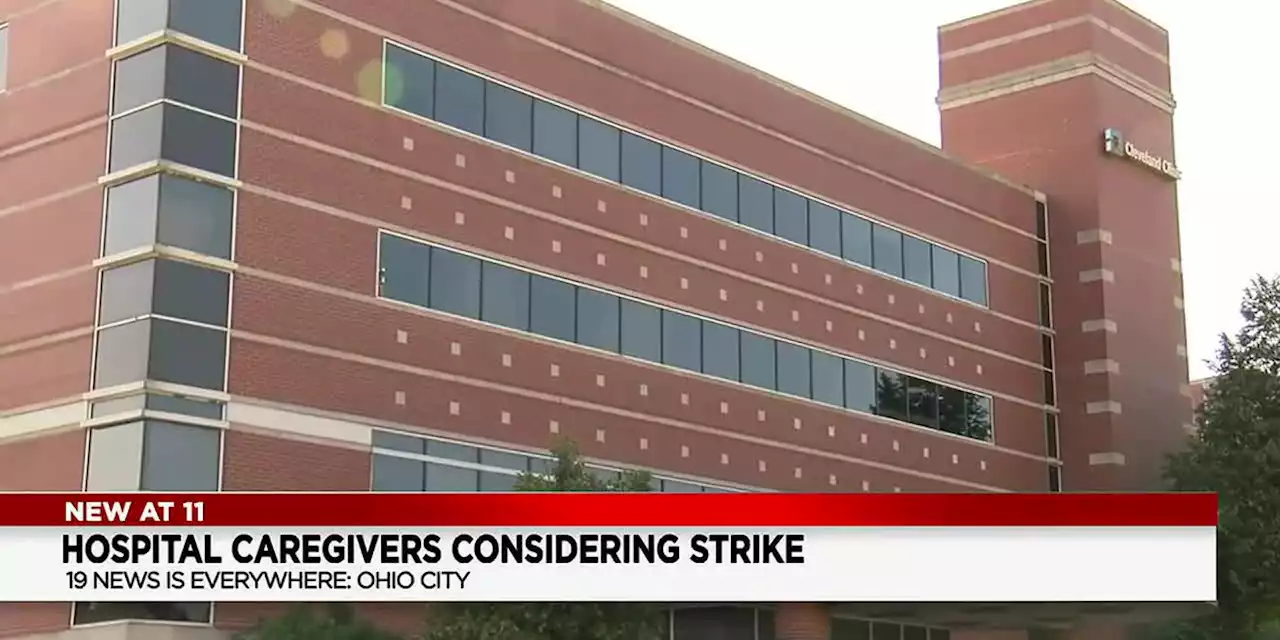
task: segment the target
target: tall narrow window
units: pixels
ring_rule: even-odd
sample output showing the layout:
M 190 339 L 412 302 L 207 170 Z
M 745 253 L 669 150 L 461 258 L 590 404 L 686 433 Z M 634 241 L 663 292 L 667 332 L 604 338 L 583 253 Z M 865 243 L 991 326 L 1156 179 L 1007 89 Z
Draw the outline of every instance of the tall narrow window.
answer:
M 0 25 L 0 92 L 6 91 L 7 87 L 8 49 L 9 34 L 7 25 Z

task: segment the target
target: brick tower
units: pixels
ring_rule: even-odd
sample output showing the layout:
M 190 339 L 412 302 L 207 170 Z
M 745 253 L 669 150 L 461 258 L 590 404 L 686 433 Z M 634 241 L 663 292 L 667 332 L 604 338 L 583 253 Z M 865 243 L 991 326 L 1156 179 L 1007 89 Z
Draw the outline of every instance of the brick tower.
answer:
M 944 150 L 1036 187 L 1048 195 L 1047 235 L 1054 282 L 1051 313 L 1056 334 L 1057 386 L 1065 490 L 1144 490 L 1158 488 L 1165 454 L 1180 445 L 1191 417 L 1184 329 L 1176 187 L 1180 176 L 1175 164 L 1168 36 L 1164 29 L 1114 0 L 1035 0 L 939 28 L 941 83 L 939 99 Z

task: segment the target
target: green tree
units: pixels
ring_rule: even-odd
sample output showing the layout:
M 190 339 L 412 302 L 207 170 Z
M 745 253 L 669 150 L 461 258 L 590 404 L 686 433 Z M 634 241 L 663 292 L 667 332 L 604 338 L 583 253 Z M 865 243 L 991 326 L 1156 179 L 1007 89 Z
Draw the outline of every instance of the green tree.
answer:
M 659 640 L 665 636 L 665 606 L 636 603 L 460 603 L 432 605 L 425 640 Z M 524 474 L 517 483 L 517 490 L 547 492 L 645 492 L 651 490 L 651 477 L 645 472 L 626 472 L 616 478 L 602 478 L 584 464 L 575 446 L 566 440 L 554 449 L 555 460 L 546 474 Z
M 1233 338 L 1223 334 L 1214 366 L 1216 377 L 1197 416 L 1197 430 L 1185 450 L 1170 457 L 1166 473 L 1174 489 L 1182 491 L 1211 491 L 1219 493 L 1220 517 L 1218 532 L 1218 606 L 1216 614 L 1178 627 L 1177 638 L 1258 638 L 1280 618 L 1280 279 L 1258 278 L 1247 288 L 1241 306 L 1244 325 Z
M 321 608 L 318 612 L 306 605 L 296 607 L 283 616 L 261 621 L 257 626 L 236 636 L 236 640 L 400 640 L 396 635 L 379 629 L 356 617 L 351 607 L 347 605 L 332 604 Z

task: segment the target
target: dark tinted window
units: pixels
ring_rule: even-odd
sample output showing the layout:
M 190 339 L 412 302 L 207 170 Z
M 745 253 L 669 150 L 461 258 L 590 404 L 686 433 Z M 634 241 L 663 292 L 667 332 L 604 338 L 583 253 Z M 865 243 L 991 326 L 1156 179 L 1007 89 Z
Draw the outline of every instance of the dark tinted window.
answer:
M 734 221 L 738 220 L 738 176 L 737 172 L 704 160 L 701 164 L 701 176 L 702 190 L 701 207 L 704 211 L 725 219 Z
M 875 412 L 877 387 L 874 367 L 868 364 L 852 360 L 844 360 L 844 406 L 850 410 L 866 412 Z
M 691 371 L 700 372 L 702 368 L 702 321 L 678 312 L 663 310 L 662 318 L 663 363 Z
M 871 625 L 871 640 L 901 640 L 902 626 L 893 623 L 881 622 L 873 622 Z
M 966 393 L 966 427 L 967 431 L 964 435 L 973 438 L 983 440 L 991 440 L 993 420 L 991 398 Z
M 831 626 L 831 640 L 870 640 L 871 636 L 870 622 L 863 620 L 840 618 L 833 618 Z
M 526 471 L 529 467 L 529 457 L 509 452 L 488 449 L 479 449 L 479 462 L 483 465 L 521 471 Z
M 219 487 L 221 440 L 221 430 L 210 428 L 184 425 L 161 421 L 147 421 L 145 425 L 141 482 L 140 490 L 149 491 L 200 492 L 217 491 Z
M 156 394 L 148 394 L 146 398 L 146 408 L 155 411 L 182 414 L 213 419 L 223 419 L 223 403 L 201 399 L 185 398 L 170 395 Z
M 1053 372 L 1049 371 L 1043 371 L 1044 399 L 1045 404 L 1052 406 L 1056 405 L 1056 387 Z
M 906 421 L 908 417 L 908 397 L 905 376 L 900 374 L 882 369 L 876 369 L 876 414 L 891 418 Z
M 933 287 L 942 292 L 955 296 L 960 296 L 959 257 L 955 252 L 940 246 L 934 245 L 932 249 Z
M 738 381 L 740 377 L 739 336 L 740 332 L 734 328 L 708 321 L 703 323 L 703 371 L 710 375 L 733 381 Z
M 743 224 L 768 233 L 773 233 L 774 229 L 773 194 L 773 187 L 757 179 L 744 175 L 739 175 L 739 221 Z
M 909 281 L 928 287 L 932 287 L 931 244 L 927 242 L 911 236 L 903 236 L 903 248 L 904 276 Z
M 566 282 L 535 275 L 531 279 L 530 314 L 530 330 L 540 335 L 572 342 L 576 337 L 576 287 Z
M 430 270 L 429 274 L 430 290 L 429 303 L 431 308 L 470 318 L 478 318 L 480 310 L 480 286 L 481 270 L 480 261 L 475 258 L 435 247 L 431 252 Z
M 1039 243 L 1037 247 L 1038 265 L 1039 273 L 1046 277 L 1050 276 L 1049 254 L 1048 245 L 1044 243 Z
M 175 30 L 235 51 L 241 51 L 242 16 L 244 0 L 221 0 L 214 2 L 207 0 L 170 0 L 169 27 Z
M 923 627 L 909 626 L 905 626 L 903 630 L 903 640 L 929 640 L 928 635 L 929 637 L 928 629 Z
M 1051 293 L 1050 286 L 1045 283 L 1039 283 L 1039 313 L 1040 325 L 1046 327 L 1053 327 L 1052 314 Z
M 214 113 L 231 118 L 238 118 L 239 108 L 240 66 L 178 46 L 166 46 L 166 61 L 164 73 L 165 97 Z M 116 75 L 117 88 L 121 72 L 118 67 Z
M 429 274 L 431 249 L 427 246 L 398 236 L 383 234 L 380 240 L 380 295 L 387 298 L 426 307 L 429 303 L 429 291 L 430 283 Z
M 168 23 L 168 8 L 169 0 L 118 0 L 116 4 L 117 8 L 116 44 L 123 44 L 161 30 L 165 29 Z
M 157 314 L 225 327 L 228 322 L 228 308 L 230 277 L 228 273 L 198 266 L 189 263 L 167 260 L 154 261 L 154 275 L 155 279 L 153 309 Z
M 792 192 L 781 189 L 775 189 L 775 232 L 781 237 L 803 245 L 808 245 L 808 200 Z
M 589 289 L 579 288 L 577 294 L 577 341 L 581 344 L 614 352 L 619 351 L 620 312 L 618 298 L 613 295 Z
M 384 98 L 385 104 L 428 118 L 434 118 L 436 61 L 398 46 L 389 44 L 386 48 L 386 61 Z
M 745 607 L 716 606 L 718 607 L 694 607 L 673 609 L 672 640 L 737 640 L 754 638 L 756 620 L 753 609 Z
M 609 180 L 618 181 L 620 174 L 619 166 L 620 158 L 620 134 L 616 128 L 587 117 L 579 117 L 578 122 L 578 166 L 584 171 Z
M 810 349 L 785 342 L 777 342 L 777 374 L 778 390 L 785 393 L 807 398 L 812 395 L 811 376 Z
M 961 296 L 965 299 L 984 306 L 987 304 L 986 273 L 986 266 L 983 262 L 961 255 L 960 260 Z
M 425 487 L 425 463 L 415 460 L 384 455 L 373 455 L 373 472 L 372 491 L 407 492 L 416 492 L 423 491 Z
M 190 250 L 212 256 L 230 259 L 231 253 L 234 200 L 234 194 L 231 190 L 170 175 L 162 175 L 160 179 L 160 200 L 156 234 L 158 243 Z
M 1048 490 L 1051 492 L 1061 492 L 1062 490 L 1061 467 L 1051 465 L 1048 469 Z
M 520 330 L 528 330 L 530 313 L 530 277 L 528 273 L 493 263 L 485 262 L 482 271 L 482 297 L 481 320 Z
M 124 620 L 152 620 L 170 622 L 188 622 L 208 624 L 212 619 L 212 610 L 211 603 L 171 602 L 79 602 L 73 604 L 72 625 L 86 625 L 101 622 Z
M 1060 458 L 1059 445 L 1058 422 L 1056 415 L 1047 412 L 1045 420 L 1046 438 L 1046 455 L 1050 458 Z
M 485 96 L 485 81 L 475 75 L 452 66 L 439 64 L 436 71 L 435 102 L 435 120 L 478 135 L 484 134 Z
M 772 339 L 746 332 L 741 332 L 741 381 L 746 384 L 766 389 L 777 389 L 777 361 L 776 342 Z
M 655 142 L 624 131 L 621 138 L 621 180 L 624 184 L 654 195 L 662 195 L 661 147 Z
M 485 136 L 495 141 L 523 150 L 528 151 L 532 149 L 533 109 L 533 99 L 528 95 L 492 82 L 485 82 L 485 121 L 484 130 Z
M 962 391 L 943 386 L 939 390 L 938 412 L 939 416 L 938 428 L 945 432 L 957 435 L 965 435 L 967 431 L 965 414 L 968 394 Z
M 842 238 L 842 254 L 845 260 L 868 267 L 873 266 L 872 254 L 871 223 L 865 219 L 849 214 L 842 214 L 841 220 Z
M 809 201 L 808 205 L 809 225 L 809 246 L 815 249 L 836 257 L 841 257 L 841 212 L 827 205 L 814 201 Z
M 657 308 L 625 299 L 621 301 L 621 352 L 627 355 L 655 362 L 661 362 L 661 313 Z
M 843 359 L 826 353 L 814 351 L 812 355 L 812 396 L 814 400 L 838 407 L 843 406 L 844 382 Z
M 915 424 L 932 428 L 938 428 L 938 385 L 932 382 L 916 378 L 908 378 L 908 390 L 909 398 L 908 417 L 909 421 Z
M 1047 241 L 1047 228 L 1048 224 L 1047 217 L 1047 203 L 1043 202 L 1037 201 L 1036 206 L 1036 234 L 1038 239 L 1042 241 Z
M 432 439 L 427 441 L 426 453 L 430 456 L 473 463 L 479 462 L 479 450 L 475 447 L 458 443 Z
M 700 207 L 700 160 L 691 155 L 673 148 L 664 146 L 662 150 L 662 195 L 667 198 L 694 208 Z
M 1054 360 L 1053 337 L 1047 334 L 1043 334 L 1041 337 L 1042 343 L 1042 362 L 1045 367 L 1049 369 L 1054 369 Z
M 164 128 L 161 158 L 228 177 L 236 177 L 237 132 L 235 123 L 180 107 L 164 106 Z
M 577 114 L 556 105 L 540 100 L 535 100 L 533 107 L 533 153 L 543 157 L 570 166 L 578 166 L 578 118 Z
M 873 223 L 873 252 L 874 268 L 889 274 L 901 277 L 903 273 L 902 234 L 895 230 Z
M 154 380 L 203 388 L 219 390 L 224 389 L 227 339 L 225 331 L 157 319 L 151 321 L 150 372 L 149 377 Z

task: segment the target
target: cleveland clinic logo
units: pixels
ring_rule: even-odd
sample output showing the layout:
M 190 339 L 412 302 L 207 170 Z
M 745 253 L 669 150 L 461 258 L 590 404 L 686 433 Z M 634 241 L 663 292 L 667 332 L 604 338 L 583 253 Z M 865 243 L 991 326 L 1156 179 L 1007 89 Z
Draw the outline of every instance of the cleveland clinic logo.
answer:
M 1173 180 L 1181 179 L 1181 173 L 1174 163 L 1159 156 L 1139 148 L 1125 139 L 1122 133 L 1116 129 L 1109 128 L 1104 131 L 1104 151 L 1111 155 L 1124 158 L 1142 165 L 1163 175 Z

